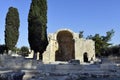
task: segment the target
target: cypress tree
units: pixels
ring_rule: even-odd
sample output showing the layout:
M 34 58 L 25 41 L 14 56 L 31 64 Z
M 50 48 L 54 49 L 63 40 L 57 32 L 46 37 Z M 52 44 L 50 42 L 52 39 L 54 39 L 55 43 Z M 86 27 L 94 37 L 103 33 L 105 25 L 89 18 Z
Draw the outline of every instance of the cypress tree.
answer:
M 45 0 L 32 0 L 32 1 L 29 12 L 28 19 L 28 39 L 30 46 L 31 50 L 34 50 L 35 54 L 34 52 L 34 59 L 36 59 L 36 53 L 39 52 L 40 54 L 39 56 L 42 61 L 42 55 L 44 51 L 45 51 L 48 44 L 47 35 L 47 30 L 46 32 L 47 26 L 47 1 Z
M 12 50 L 15 46 L 17 43 L 19 35 L 19 28 L 20 24 L 19 15 L 17 8 L 11 7 L 10 7 L 6 16 L 5 29 L 5 44 L 7 48 L 7 50 Z

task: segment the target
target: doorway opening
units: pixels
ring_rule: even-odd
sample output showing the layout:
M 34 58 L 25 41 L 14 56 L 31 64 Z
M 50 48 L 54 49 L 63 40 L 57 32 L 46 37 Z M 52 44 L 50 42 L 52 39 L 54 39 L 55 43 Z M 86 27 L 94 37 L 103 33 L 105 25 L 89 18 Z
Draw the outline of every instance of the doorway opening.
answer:
M 74 41 L 73 36 L 71 32 L 64 30 L 66 31 L 62 31 L 58 32 L 57 36 L 58 46 L 59 46 L 58 49 L 55 54 L 55 60 L 58 61 L 68 61 L 72 59 L 75 59 L 75 51 L 74 47 L 75 49 L 74 45 Z
M 88 62 L 88 53 L 86 52 L 83 54 L 84 62 Z

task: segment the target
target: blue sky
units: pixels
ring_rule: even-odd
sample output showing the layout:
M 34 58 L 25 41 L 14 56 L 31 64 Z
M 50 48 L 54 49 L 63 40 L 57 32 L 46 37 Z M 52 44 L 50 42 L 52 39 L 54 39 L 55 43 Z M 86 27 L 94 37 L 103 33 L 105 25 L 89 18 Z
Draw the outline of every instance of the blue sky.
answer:
M 59 29 L 64 28 L 68 28 L 75 32 L 84 31 L 84 36 L 93 35 L 97 33 L 101 35 L 105 35 L 108 30 L 114 29 L 115 33 L 111 41 L 111 43 L 116 44 L 120 44 L 120 0 L 48 0 L 48 18 L 47 29 L 48 33 L 52 33 L 57 31 Z M 19 12 L 20 22 L 20 28 L 19 30 L 20 34 L 18 42 L 16 46 L 20 47 L 23 46 L 29 46 L 28 39 L 28 25 L 27 20 L 30 6 L 31 0 L 1 0 L 0 5 L 0 44 L 4 44 L 4 39 L 5 21 L 6 15 L 8 11 L 8 8 L 12 6 L 17 8 Z

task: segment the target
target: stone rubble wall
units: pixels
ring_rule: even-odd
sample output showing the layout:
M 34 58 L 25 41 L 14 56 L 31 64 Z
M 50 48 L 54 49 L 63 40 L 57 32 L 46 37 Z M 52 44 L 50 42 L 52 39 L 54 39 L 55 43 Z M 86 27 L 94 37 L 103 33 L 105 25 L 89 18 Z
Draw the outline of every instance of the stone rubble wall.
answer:
M 17 72 L 15 71 L 11 72 L 3 73 L 0 74 L 0 80 L 23 80 L 23 76 L 26 74 L 24 72 L 18 71 Z
M 14 70 L 23 70 L 21 71 L 25 72 L 24 80 L 31 80 L 29 79 L 35 76 L 41 77 L 40 76 L 44 78 L 46 75 L 49 79 L 50 77 L 53 78 L 50 75 L 54 76 L 58 78 L 58 77 L 62 76 L 62 77 L 67 75 L 68 77 L 68 74 L 73 74 L 71 73 L 79 75 L 85 74 L 83 76 L 87 75 L 92 76 L 96 76 L 94 77 L 99 76 L 97 77 L 102 76 L 113 76 L 120 77 L 120 65 L 113 63 L 106 63 L 98 64 L 100 63 L 93 64 L 87 63 L 81 64 L 83 63 L 77 64 L 64 63 L 60 62 L 55 64 L 56 63 L 46 64 L 45 64 L 39 61 L 27 59 L 27 60 L 22 57 L 11 57 L 7 55 L 4 55 L 0 56 L 0 62 L 1 60 L 0 67 L 0 73 L 5 71 Z M 54 80 L 56 79 L 51 79 Z M 48 78 L 47 80 L 49 80 Z
M 79 34 L 78 33 L 74 33 L 74 32 L 68 29 L 60 29 L 62 30 L 58 30 L 57 32 L 49 34 L 48 37 L 49 44 L 48 45 L 46 50 L 43 54 L 43 62 L 46 63 L 55 62 L 55 54 L 59 47 L 58 45 L 57 36 L 60 31 L 66 31 L 70 32 L 73 36 L 73 39 L 75 43 L 74 42 L 75 50 L 75 59 L 80 60 L 80 62 L 84 62 L 84 60 L 83 56 L 85 52 L 88 54 L 88 58 L 89 62 L 92 58 L 92 60 L 95 60 L 95 42 L 92 40 L 88 40 L 81 38 L 79 38 Z
M 36 69 L 38 63 L 39 65 L 40 61 L 38 61 L 30 59 L 26 59 L 23 57 L 13 57 L 9 55 L 0 55 L 0 68 L 3 69 Z M 42 62 L 41 63 L 42 65 Z
M 110 68 L 105 69 L 104 70 L 103 65 L 96 65 L 94 64 L 90 65 L 86 64 L 84 65 L 80 65 L 64 64 L 44 64 L 46 65 L 38 66 L 37 70 L 38 68 L 38 70 L 36 74 L 39 74 L 32 77 L 31 78 L 30 80 L 45 80 L 43 79 L 48 80 L 81 80 L 83 77 L 83 79 L 87 78 L 104 78 L 100 80 L 109 80 L 108 78 L 110 77 L 111 79 L 110 80 L 114 79 L 115 77 L 115 80 L 119 80 L 120 78 L 120 66 L 118 67 L 119 66 L 114 66 L 113 64 L 113 67 L 111 64 L 107 64 L 105 65 L 110 66 L 110 65 L 112 66 Z M 71 79 L 66 79 L 66 77 L 69 78 Z M 76 75 L 76 79 L 75 77 Z M 88 80 L 90 79 L 88 79 L 86 79 Z M 72 78 L 73 77 L 75 78 Z M 104 79 L 105 78 L 107 79 Z M 92 80 L 94 79 L 91 79 Z

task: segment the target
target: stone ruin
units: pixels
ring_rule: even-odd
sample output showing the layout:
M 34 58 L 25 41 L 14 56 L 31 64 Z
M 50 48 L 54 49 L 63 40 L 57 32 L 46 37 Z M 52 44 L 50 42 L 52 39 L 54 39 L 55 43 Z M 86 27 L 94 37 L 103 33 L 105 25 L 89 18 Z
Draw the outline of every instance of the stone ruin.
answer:
M 59 61 L 68 61 L 72 59 L 79 60 L 81 61 L 79 62 L 86 62 L 90 61 L 95 60 L 95 42 L 92 40 L 88 40 L 81 38 L 79 38 L 79 33 L 76 33 L 68 29 L 61 29 L 54 33 L 48 34 L 48 37 L 49 43 L 46 50 L 43 54 L 43 62 L 46 63 L 54 62 Z
M 70 30 L 66 29 L 63 29 L 48 35 L 49 45 L 48 45 L 46 50 L 43 54 L 43 62 L 39 60 L 27 59 L 23 57 L 7 55 L 0 55 L 0 79 L 1 80 L 1 78 L 9 78 L 8 80 L 12 80 L 11 78 L 16 78 L 21 77 L 21 80 L 23 77 L 23 80 L 84 80 L 108 80 L 109 77 L 110 79 L 111 80 L 119 80 L 120 78 L 120 64 L 118 63 L 114 63 L 112 59 L 111 63 L 110 60 L 102 59 L 102 63 L 96 62 L 95 53 L 95 45 L 94 41 L 90 40 L 86 40 L 82 38 L 79 38 L 79 34 L 77 33 L 75 33 Z M 71 64 L 67 62 L 70 61 L 72 62 L 72 60 L 80 61 L 80 64 Z M 33 56 L 33 54 L 30 54 L 30 56 L 26 58 L 32 58 Z M 83 63 L 86 62 L 90 62 L 88 61 L 92 61 L 95 63 Z M 9 77 L 5 76 L 8 75 Z M 91 78 L 93 79 L 88 79 Z M 101 78 L 103 79 L 98 79 Z M 19 79 L 14 79 L 17 80 Z M 24 73 L 25 71 L 25 75 Z M 23 76 L 24 74 L 24 78 Z M 50 64 L 47 64 L 48 63 Z M 104 79 L 105 78 L 107 79 Z
M 76 33 L 68 29 L 63 29 L 59 30 L 57 32 L 48 34 L 48 39 L 49 43 L 46 50 L 43 54 L 43 62 L 46 63 L 51 63 L 60 61 L 61 62 L 66 62 L 73 59 L 75 60 L 79 60 L 81 62 L 79 63 L 94 61 L 95 59 L 95 42 L 93 40 L 87 39 L 79 38 L 79 33 Z M 33 58 L 33 52 L 27 57 L 28 58 Z M 37 55 L 39 56 L 39 52 Z M 39 59 L 38 56 L 37 59 Z
M 89 63 L 71 64 L 67 63 L 63 64 L 65 63 L 53 64 L 54 63 L 45 64 L 39 60 L 27 59 L 23 57 L 13 57 L 9 55 L 0 55 L 0 80 L 32 80 L 99 80 L 97 79 L 102 80 L 120 80 L 120 64 L 111 62 L 105 62 L 107 61 L 100 63 L 93 63 L 95 64 Z M 90 78 L 95 78 L 93 79 L 88 79 Z M 103 79 L 98 79 L 101 78 Z M 17 78 L 19 79 L 16 79 Z M 105 78 L 107 79 L 104 79 Z M 108 79 L 109 78 L 111 79 Z

